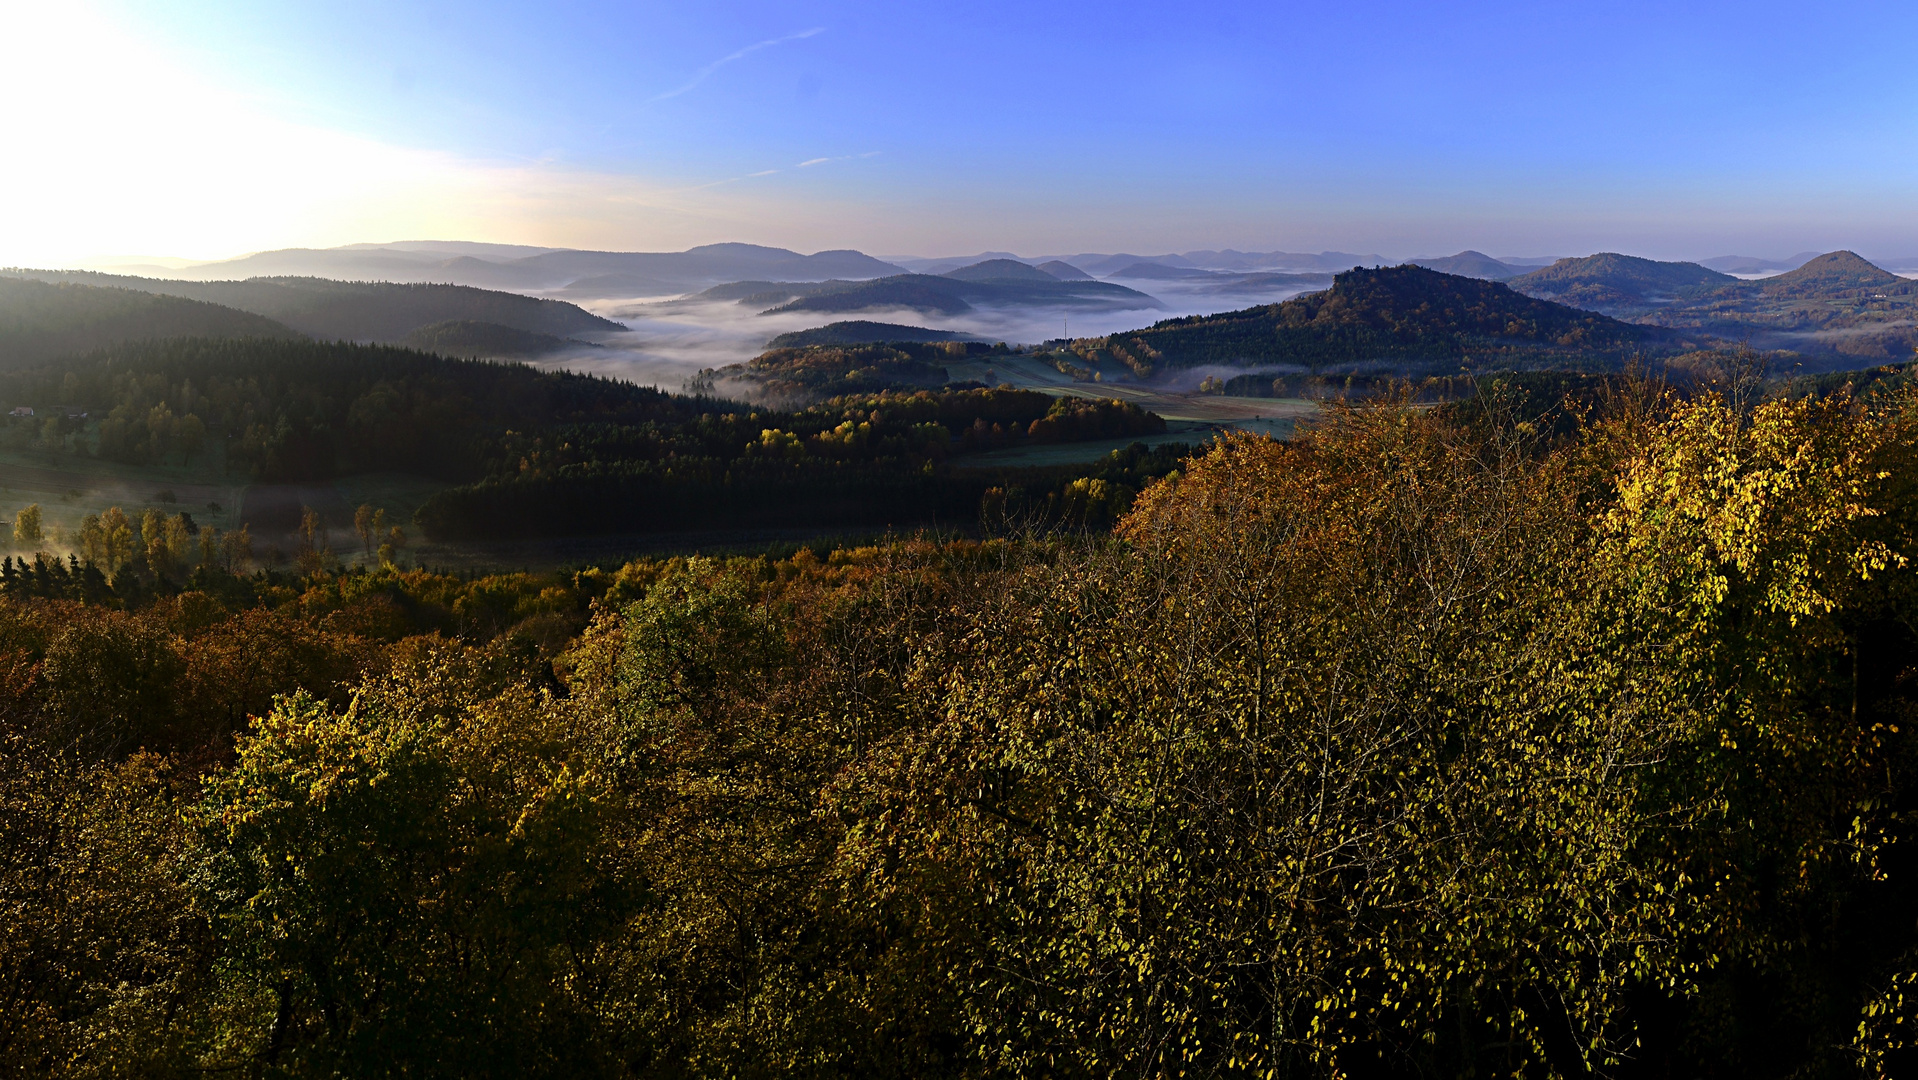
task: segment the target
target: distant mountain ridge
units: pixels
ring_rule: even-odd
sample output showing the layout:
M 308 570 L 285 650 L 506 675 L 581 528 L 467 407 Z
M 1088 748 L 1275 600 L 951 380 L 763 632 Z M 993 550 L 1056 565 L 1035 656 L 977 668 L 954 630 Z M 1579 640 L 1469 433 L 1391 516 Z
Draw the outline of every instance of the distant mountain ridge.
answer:
M 1147 294 L 1108 281 L 1062 281 L 1033 268 L 1031 278 L 990 277 L 973 280 L 959 276 L 910 274 L 859 282 L 832 282 L 797 290 L 794 298 L 765 312 L 850 312 L 904 308 L 940 315 L 956 315 L 972 310 L 975 304 L 990 306 L 1044 306 L 1130 310 L 1163 308 L 1164 304 Z M 755 296 L 748 299 L 756 304 L 762 297 Z
M 1675 335 L 1516 293 L 1502 284 L 1408 265 L 1374 270 L 1354 269 L 1337 275 L 1330 289 L 1279 303 L 1219 314 L 1166 320 L 1142 330 L 1112 336 L 1159 365 L 1181 367 L 1202 364 L 1286 364 L 1316 369 L 1383 363 L 1404 366 L 1454 365 L 1468 358 L 1483 366 L 1606 365 L 1641 347 L 1663 348 L 1675 342 Z
M 1716 289 L 1738 284 L 1738 279 L 1695 263 L 1658 261 L 1614 253 L 1601 253 L 1586 257 L 1561 259 L 1550 266 L 1507 280 L 1509 287 L 1530 296 L 1621 317 L 1642 313 L 1680 299 L 1695 297 Z
M 831 323 L 825 326 L 777 335 L 765 347 L 770 350 L 826 346 L 881 344 L 900 342 L 921 343 L 977 341 L 984 340 L 972 335 L 956 332 L 899 324 L 856 320 Z
M 22 366 L 130 342 L 176 337 L 297 339 L 302 335 L 275 320 L 213 303 L 134 290 L 68 282 L 48 282 L 8 272 L 0 275 L 0 366 Z
M 1773 273 L 1792 270 L 1818 255 L 1816 251 L 1806 251 L 1778 260 L 1746 256 L 1722 256 L 1698 260 L 1699 265 L 1727 274 L 1756 274 Z
M 566 302 L 465 286 L 352 282 L 313 278 L 257 278 L 241 281 L 183 281 L 65 271 L 9 271 L 36 280 L 110 287 L 202 301 L 267 317 L 294 330 L 320 339 L 400 343 L 421 326 L 457 321 L 495 324 L 523 332 L 564 337 L 572 334 L 624 330 L 623 326 Z
M 1516 277 L 1525 272 L 1524 268 L 1506 263 L 1474 250 L 1466 250 L 1452 256 L 1437 258 L 1424 258 L 1411 260 L 1411 264 L 1445 273 L 1491 280 L 1504 280 Z
M 679 252 L 621 252 L 534 248 L 452 242 L 402 242 L 326 249 L 287 249 L 256 253 L 231 260 L 197 265 L 177 273 L 180 279 L 205 280 L 295 276 L 415 284 L 450 284 L 484 288 L 558 293 L 588 299 L 682 293 L 726 281 L 752 278 L 809 281 L 869 278 L 898 274 L 901 268 L 852 250 L 828 250 L 806 255 L 788 249 L 741 243 L 709 244 Z

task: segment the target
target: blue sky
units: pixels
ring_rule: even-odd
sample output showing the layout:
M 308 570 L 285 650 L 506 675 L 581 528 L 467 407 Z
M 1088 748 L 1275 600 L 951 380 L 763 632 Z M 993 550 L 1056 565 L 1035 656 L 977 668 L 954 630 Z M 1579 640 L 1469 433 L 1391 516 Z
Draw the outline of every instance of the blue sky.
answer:
M 0 3 L 38 29 L 15 84 L 54 74 L 97 84 L 79 104 L 41 88 L 36 101 L 59 120 L 0 136 L 41 177 L 14 194 L 46 208 L 34 249 L 210 256 L 282 244 L 435 237 L 615 248 L 668 248 L 721 240 L 903 252 L 1332 248 L 1393 256 L 1476 248 L 1513 256 L 1615 249 L 1671 258 L 1847 246 L 1882 255 L 1918 254 L 1918 4 L 1362 3 L 723 3 L 99 2 L 63 5 Z M 98 133 L 120 130 L 140 149 L 137 162 L 103 159 Z

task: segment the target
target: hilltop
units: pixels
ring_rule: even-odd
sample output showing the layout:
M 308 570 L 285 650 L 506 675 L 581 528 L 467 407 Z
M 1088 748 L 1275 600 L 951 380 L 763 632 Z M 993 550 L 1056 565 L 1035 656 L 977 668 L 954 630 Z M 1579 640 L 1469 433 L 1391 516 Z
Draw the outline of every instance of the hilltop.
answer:
M 1091 280 L 1091 275 L 1067 262 L 1055 259 L 1038 264 L 1037 268 L 1060 280 L 1074 281 L 1083 280 Z
M 1908 359 L 1918 342 L 1918 283 L 1896 276 L 1847 250 L 1818 255 L 1789 272 L 1753 281 L 1738 281 L 1639 317 L 1641 323 L 1703 333 L 1747 343 L 1758 349 L 1800 354 L 1796 362 L 1811 370 L 1830 370 L 1858 363 Z
M 530 333 L 557 336 L 623 330 L 623 325 L 591 314 L 571 303 L 465 286 L 341 281 L 317 278 L 287 277 L 208 282 L 146 278 L 73 271 L 9 270 L 10 274 L 46 281 L 102 286 L 202 301 L 260 315 L 315 338 L 398 344 L 419 328 L 452 321 L 488 323 Z
M 1513 366 L 1605 364 L 1636 348 L 1663 346 L 1673 335 L 1516 293 L 1502 284 L 1407 265 L 1376 270 L 1354 269 L 1337 275 L 1330 289 L 1279 303 L 1212 315 L 1165 320 L 1143 330 L 1113 336 L 1150 367 L 1206 364 L 1286 364 L 1315 368 L 1387 362 L 1403 366 L 1454 364 L 1464 359 Z
M 1502 262 L 1475 250 L 1467 250 L 1450 257 L 1413 260 L 1412 264 L 1449 274 L 1493 280 L 1504 280 L 1516 277 L 1525 272 L 1523 268 Z
M 778 335 L 766 344 L 767 349 L 774 350 L 821 346 L 831 346 L 901 342 L 926 343 L 980 340 L 973 336 L 957 332 L 900 324 L 856 320 L 836 322 L 824 326 Z
M 173 337 L 202 337 L 299 338 L 300 333 L 270 318 L 208 302 L 125 289 L 65 282 L 53 283 L 8 275 L 0 275 L 0 364 L 14 367 L 41 362 L 64 355 L 85 353 L 124 342 Z
M 1851 251 L 1841 250 L 1820 255 L 1785 273 L 1744 284 L 1744 288 L 1753 289 L 1767 297 L 1810 298 L 1836 298 L 1857 290 L 1867 290 L 1910 285 L 1909 281 L 1882 269 Z
M 1549 266 L 1511 278 L 1507 283 L 1511 288 L 1529 296 L 1617 316 L 1639 314 L 1674 301 L 1738 283 L 1735 277 L 1690 262 L 1664 262 L 1613 253 L 1601 253 L 1586 257 L 1561 259 Z
M 1037 267 L 1011 259 L 991 259 L 949 271 L 939 276 L 967 282 L 1036 282 L 1050 284 L 1064 279 Z
M 783 285 L 788 298 L 767 312 L 849 312 L 905 308 L 933 314 L 952 315 L 972 310 L 974 303 L 992 306 L 1061 306 L 1102 308 L 1110 310 L 1161 308 L 1161 304 L 1149 295 L 1117 284 L 1097 281 L 1063 281 L 1028 266 L 1034 278 L 993 277 L 975 280 L 945 275 L 906 274 L 862 282 L 833 281 L 811 286 Z M 742 302 L 755 307 L 771 298 L 768 292 L 748 295 Z M 956 273 L 964 273 L 974 268 L 963 268 Z

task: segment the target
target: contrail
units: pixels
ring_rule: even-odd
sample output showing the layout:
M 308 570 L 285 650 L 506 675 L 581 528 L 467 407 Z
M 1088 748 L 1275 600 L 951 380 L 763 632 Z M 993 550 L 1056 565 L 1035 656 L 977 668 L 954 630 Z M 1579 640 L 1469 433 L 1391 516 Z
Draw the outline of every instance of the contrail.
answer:
M 721 67 L 759 50 L 782 43 L 812 37 L 824 31 L 825 27 L 815 27 L 785 36 L 752 44 L 711 63 L 702 68 L 684 85 L 648 99 L 649 103 L 679 96 L 695 88 Z

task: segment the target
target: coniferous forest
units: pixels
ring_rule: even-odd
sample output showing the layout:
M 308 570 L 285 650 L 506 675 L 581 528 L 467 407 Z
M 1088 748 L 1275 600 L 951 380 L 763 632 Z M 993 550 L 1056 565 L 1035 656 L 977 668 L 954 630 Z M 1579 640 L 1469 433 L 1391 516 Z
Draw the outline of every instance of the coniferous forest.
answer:
M 1290 443 L 1236 435 L 1150 479 L 1113 528 L 1010 523 L 978 540 L 916 539 L 773 558 L 676 558 L 566 573 L 460 576 L 402 569 L 252 573 L 217 558 L 127 592 L 69 566 L 8 562 L 0 591 L 0 1060 L 10 1076 L 1344 1076 L 1909 1076 L 1918 980 L 1918 869 L 1910 849 L 1918 753 L 1918 402 L 1901 380 L 1809 386 L 1732 378 L 1686 391 L 1628 376 L 1588 382 L 1577 401 L 1527 398 L 1491 383 L 1465 402 L 1337 404 Z M 983 404 L 908 398 L 818 426 L 844 442 Z M 768 456 L 814 437 L 766 424 Z

